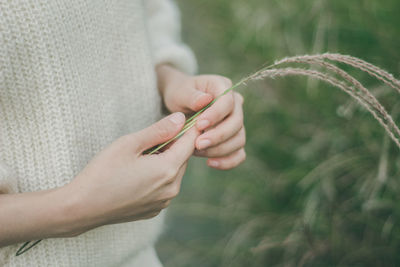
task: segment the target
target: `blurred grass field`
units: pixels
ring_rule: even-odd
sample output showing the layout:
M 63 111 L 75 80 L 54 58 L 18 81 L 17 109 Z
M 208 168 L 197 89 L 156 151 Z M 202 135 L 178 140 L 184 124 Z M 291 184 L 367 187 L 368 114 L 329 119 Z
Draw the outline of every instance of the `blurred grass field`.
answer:
M 400 266 L 400 153 L 374 118 L 340 90 L 306 78 L 284 78 L 250 83 L 238 90 L 245 96 L 244 110 L 247 135 L 247 161 L 237 169 L 225 172 L 213 170 L 207 167 L 203 159 L 193 159 L 184 178 L 180 195 L 169 208 L 165 233 L 156 247 L 165 266 L 256 266 Z M 309 0 L 179 0 L 183 22 L 183 37 L 196 53 L 201 73 L 213 73 L 227 76 L 236 81 L 258 69 L 262 65 L 287 56 L 318 53 L 330 51 L 360 57 L 400 77 L 400 0 L 313 1 Z M 365 75 L 346 68 L 368 87 L 386 107 L 396 122 L 400 123 L 400 95 Z

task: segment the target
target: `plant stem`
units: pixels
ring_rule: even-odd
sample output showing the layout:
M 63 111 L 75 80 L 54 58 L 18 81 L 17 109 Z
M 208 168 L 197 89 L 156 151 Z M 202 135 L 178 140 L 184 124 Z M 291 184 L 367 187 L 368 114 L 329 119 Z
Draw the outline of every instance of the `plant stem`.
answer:
M 197 121 L 197 117 L 200 115 L 213 104 L 221 97 L 226 94 L 228 93 L 245 82 L 245 79 L 242 80 L 226 90 L 207 105 L 203 108 L 197 112 L 188 119 L 187 119 L 183 128 L 182 129 L 176 136 L 169 140 L 163 143 L 158 146 L 148 154 L 150 155 L 155 153 L 173 141 L 177 139 L 183 135 L 186 132 L 195 125 Z
M 173 141 L 179 138 L 180 137 L 187 131 L 195 125 L 196 121 L 197 120 L 194 120 L 188 124 L 187 123 L 184 127 L 176 136 L 169 140 L 161 144 L 155 148 L 155 149 L 148 153 L 149 155 L 153 154 L 157 152 L 164 147 Z

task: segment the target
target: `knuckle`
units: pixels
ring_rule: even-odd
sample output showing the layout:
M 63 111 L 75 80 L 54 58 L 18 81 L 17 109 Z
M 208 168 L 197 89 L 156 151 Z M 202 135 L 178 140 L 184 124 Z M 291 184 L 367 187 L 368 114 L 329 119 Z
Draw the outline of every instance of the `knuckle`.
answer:
M 235 98 L 241 105 L 244 103 L 244 98 L 240 93 L 236 92 L 234 92 Z
M 240 135 L 240 143 L 241 147 L 244 147 L 246 144 L 246 138 L 245 131 L 243 130 L 241 130 Z
M 240 111 L 237 115 L 237 122 L 241 127 L 244 123 L 244 119 L 242 111 L 241 113 Z
M 166 199 L 169 200 L 173 199 L 173 198 L 177 197 L 177 194 L 178 196 L 180 190 L 180 186 L 176 185 L 174 185 L 170 187 L 166 193 Z
M 167 201 L 163 201 L 161 205 L 162 209 L 164 209 L 168 207 L 170 205 L 171 201 L 172 200 L 165 200 Z
M 245 161 L 247 156 L 247 155 L 244 149 L 242 148 L 240 151 L 240 153 L 239 164 Z
M 240 139 L 239 146 L 239 147 L 243 148 L 246 144 L 246 139 L 244 136 Z
M 169 167 L 165 169 L 163 173 L 164 178 L 166 179 L 167 183 L 171 183 L 174 182 L 176 175 L 178 171 L 176 168 L 172 167 Z
M 222 132 L 220 133 L 219 133 L 217 137 L 218 143 L 220 143 L 226 140 L 227 138 L 227 134 L 226 132 Z
M 246 139 L 247 138 L 243 137 L 241 142 L 241 146 L 242 148 L 246 146 Z
M 225 117 L 229 114 L 232 113 L 235 107 L 234 106 L 234 102 L 233 97 L 229 94 L 225 94 L 227 95 L 222 96 L 219 101 L 220 101 L 218 107 L 215 108 L 214 113 L 217 120 L 223 119 Z
M 226 78 L 228 77 L 221 76 L 222 79 L 224 83 L 228 88 L 232 87 L 232 83 L 233 84 L 231 80 L 232 79 Z
M 163 126 L 165 125 L 156 124 L 155 126 L 154 124 L 154 131 L 158 138 L 161 139 L 168 139 L 169 135 L 169 131 L 168 131 L 167 127 Z
M 235 98 L 233 93 L 231 91 L 228 95 L 227 93 L 227 103 L 232 110 L 234 109 Z
M 172 194 L 173 192 L 173 197 L 175 198 L 180 192 L 180 184 L 178 183 L 173 187 Z
M 246 157 L 246 154 L 244 149 L 243 148 L 236 152 L 237 153 L 234 158 L 231 158 L 228 162 L 227 160 L 223 166 L 224 169 L 231 169 L 236 167 L 245 161 Z

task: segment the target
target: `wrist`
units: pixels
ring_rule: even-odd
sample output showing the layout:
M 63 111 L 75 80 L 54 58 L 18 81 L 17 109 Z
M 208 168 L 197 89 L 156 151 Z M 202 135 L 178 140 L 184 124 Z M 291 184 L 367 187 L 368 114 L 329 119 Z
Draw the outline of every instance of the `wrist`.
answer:
M 0 216 L 0 247 L 30 240 L 61 237 L 71 237 L 90 229 L 89 224 L 83 224 L 81 219 L 75 211 L 78 203 L 72 195 L 68 186 L 59 188 L 47 190 L 14 194 L 4 194 L 0 195 L 0 205 L 1 209 Z
M 66 237 L 71 237 L 76 236 L 96 227 L 101 224 L 93 218 L 92 214 L 85 205 L 84 196 L 76 189 L 74 185 L 70 184 L 64 186 L 57 189 L 54 193 L 60 204 L 57 210 L 56 218 L 59 218 L 58 225 L 55 229 L 59 232 L 55 235 Z
M 157 82 L 159 91 L 162 96 L 163 96 L 165 92 L 168 88 L 172 86 L 179 81 L 181 81 L 187 77 L 187 74 L 184 73 L 178 70 L 169 64 L 164 63 L 156 66 Z

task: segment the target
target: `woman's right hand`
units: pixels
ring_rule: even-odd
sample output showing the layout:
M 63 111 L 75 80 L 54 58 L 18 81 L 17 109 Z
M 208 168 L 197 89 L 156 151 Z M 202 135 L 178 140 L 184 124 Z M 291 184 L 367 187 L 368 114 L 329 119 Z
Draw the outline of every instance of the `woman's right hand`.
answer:
M 73 236 L 95 227 L 103 225 L 146 219 L 156 216 L 160 211 L 168 206 L 171 200 L 179 193 L 182 177 L 186 168 L 187 161 L 194 151 L 195 140 L 200 133 L 194 127 L 190 130 L 165 151 L 156 155 L 142 155 L 144 151 L 173 137 L 180 131 L 186 119 L 182 113 L 175 113 L 141 131 L 124 136 L 118 139 L 103 150 L 86 166 L 72 182 L 63 188 L 73 195 L 74 202 L 73 209 L 68 213 L 73 216 L 70 221 Z

